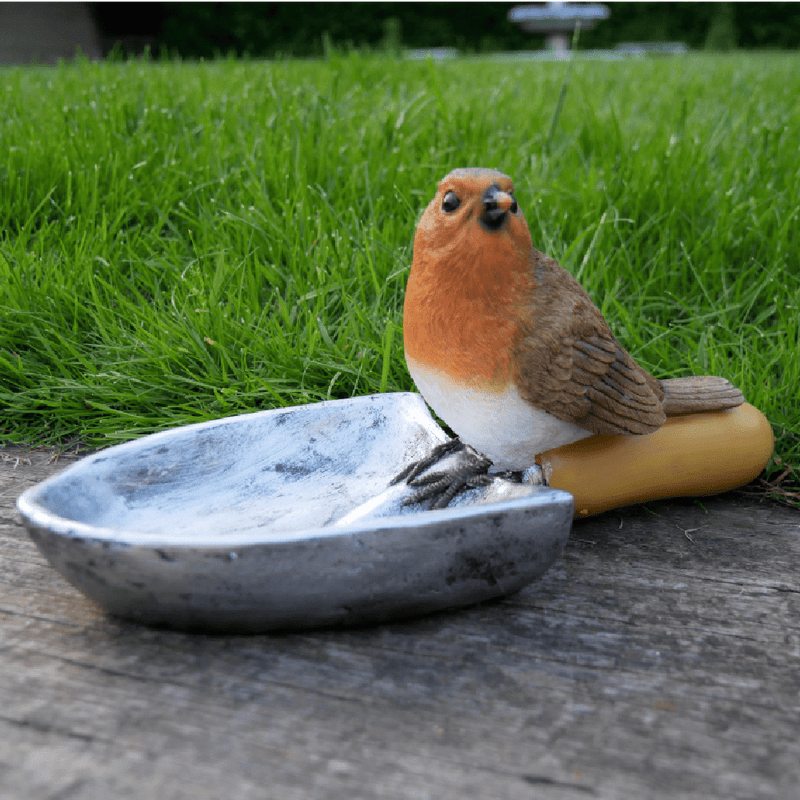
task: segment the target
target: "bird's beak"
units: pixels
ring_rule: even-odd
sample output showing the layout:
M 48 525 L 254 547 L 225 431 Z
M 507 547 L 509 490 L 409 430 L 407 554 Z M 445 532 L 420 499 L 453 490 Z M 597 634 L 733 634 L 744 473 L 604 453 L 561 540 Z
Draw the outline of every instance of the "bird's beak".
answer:
M 487 189 L 482 198 L 484 209 L 482 214 L 480 220 L 484 227 L 495 232 L 503 225 L 509 210 L 516 210 L 516 199 L 510 194 L 501 190 L 496 186 L 492 186 Z

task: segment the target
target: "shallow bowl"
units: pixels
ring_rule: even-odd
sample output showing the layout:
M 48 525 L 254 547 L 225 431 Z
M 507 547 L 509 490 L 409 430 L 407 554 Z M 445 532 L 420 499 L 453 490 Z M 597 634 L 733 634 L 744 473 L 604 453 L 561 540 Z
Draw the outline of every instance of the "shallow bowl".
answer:
M 181 427 L 101 451 L 84 459 L 22 494 L 16 503 L 30 535 L 54 568 L 107 612 L 149 624 L 227 632 L 251 632 L 379 621 L 483 601 L 518 590 L 540 576 L 560 555 L 572 526 L 572 496 L 565 492 L 495 479 L 489 487 L 467 491 L 451 507 L 437 512 L 400 504 L 411 490 L 406 485 L 387 487 L 392 476 L 447 438 L 416 393 L 392 393 L 266 411 Z

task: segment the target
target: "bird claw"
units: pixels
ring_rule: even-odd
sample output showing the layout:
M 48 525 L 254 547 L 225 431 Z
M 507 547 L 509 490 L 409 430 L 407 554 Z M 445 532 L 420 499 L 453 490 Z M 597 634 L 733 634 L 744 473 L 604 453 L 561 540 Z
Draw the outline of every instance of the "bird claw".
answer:
M 447 507 L 454 497 L 465 489 L 489 485 L 493 479 L 486 473 L 493 462 L 456 438 L 435 447 L 430 455 L 408 466 L 392 480 L 390 485 L 394 485 L 404 480 L 409 485 L 420 490 L 403 500 L 402 505 L 422 504 L 432 499 L 429 508 L 433 510 Z M 470 462 L 458 466 L 421 476 L 424 471 L 447 455 L 463 451 Z
M 431 498 L 434 498 L 430 505 L 431 510 L 446 508 L 454 497 L 465 489 L 488 485 L 492 482 L 492 478 L 485 474 L 475 474 L 472 467 L 464 467 L 450 471 L 434 473 L 433 475 L 417 479 L 409 484 L 414 487 L 425 486 L 419 491 L 405 499 L 401 505 L 405 506 L 423 502 Z
M 434 447 L 430 454 L 426 457 L 410 464 L 390 481 L 390 485 L 395 485 L 404 480 L 409 484 L 422 472 L 426 469 L 439 461 L 445 456 L 451 453 L 456 452 L 466 447 L 457 437 Z

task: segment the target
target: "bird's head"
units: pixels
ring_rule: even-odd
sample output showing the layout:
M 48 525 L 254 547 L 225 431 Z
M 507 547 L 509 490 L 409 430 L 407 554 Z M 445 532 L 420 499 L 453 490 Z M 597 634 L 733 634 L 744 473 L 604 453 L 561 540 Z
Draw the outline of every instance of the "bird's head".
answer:
M 451 266 L 463 277 L 475 277 L 473 267 L 478 269 L 512 267 L 520 263 L 525 268 L 529 261 L 532 243 L 527 223 L 514 196 L 513 182 L 508 176 L 495 170 L 482 168 L 455 169 L 440 181 L 436 195 L 427 207 L 417 227 L 414 248 L 415 265 L 420 258 L 434 261 L 440 269 L 448 269 L 451 261 L 457 261 Z

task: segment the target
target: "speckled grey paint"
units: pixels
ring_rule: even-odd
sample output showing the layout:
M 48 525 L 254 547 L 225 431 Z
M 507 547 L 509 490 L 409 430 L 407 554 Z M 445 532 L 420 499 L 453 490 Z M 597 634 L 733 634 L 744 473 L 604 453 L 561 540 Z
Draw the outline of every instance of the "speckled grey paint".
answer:
M 570 531 L 573 507 L 570 494 L 496 479 L 491 486 L 462 494 L 454 506 L 437 512 L 399 505 L 412 490 L 404 485 L 388 488 L 388 481 L 406 464 L 446 438 L 418 394 L 398 393 L 368 396 L 244 415 L 175 429 L 102 451 L 81 461 L 22 495 L 17 502 L 29 533 L 46 557 L 71 583 L 111 613 L 144 622 L 181 628 L 248 632 L 377 621 L 477 602 L 518 590 L 543 573 L 559 557 Z

